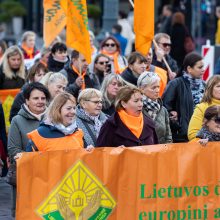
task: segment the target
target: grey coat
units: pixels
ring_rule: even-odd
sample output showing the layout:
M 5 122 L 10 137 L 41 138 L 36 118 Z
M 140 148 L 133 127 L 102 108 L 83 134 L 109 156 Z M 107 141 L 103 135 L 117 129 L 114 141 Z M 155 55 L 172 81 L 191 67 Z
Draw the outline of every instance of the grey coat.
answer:
M 159 103 L 161 107 L 154 121 L 155 123 L 155 128 L 158 139 L 159 144 L 170 143 L 172 142 L 172 134 L 170 129 L 169 116 L 169 115 L 166 109 L 162 104 L 162 102 L 159 98 Z M 143 107 L 143 112 L 145 116 L 150 117 L 148 113 L 146 108 Z
M 84 136 L 84 144 L 86 148 L 89 144 L 90 145 L 96 146 L 96 142 L 98 135 L 94 128 L 94 123 L 87 115 L 83 114 L 80 110 L 81 107 L 78 105 L 76 109 L 76 122 L 78 127 L 83 130 Z M 103 125 L 106 120 L 107 120 L 107 116 L 102 112 L 100 113 L 99 119 Z M 89 131 L 85 125 L 85 122 L 88 125 L 91 131 L 91 132 Z M 92 135 L 91 133 L 92 131 Z
M 10 127 L 8 137 L 8 153 L 11 161 L 17 153 L 24 152 L 26 147 L 28 143 L 27 133 L 29 133 L 39 127 L 40 121 L 32 115 L 25 109 L 24 105 L 23 104 L 20 110 L 17 115 L 13 118 Z

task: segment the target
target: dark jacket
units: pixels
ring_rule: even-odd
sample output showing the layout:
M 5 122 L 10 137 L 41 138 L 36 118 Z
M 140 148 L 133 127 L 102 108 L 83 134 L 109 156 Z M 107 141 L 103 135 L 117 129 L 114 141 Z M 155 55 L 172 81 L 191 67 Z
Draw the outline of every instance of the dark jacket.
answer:
M 3 71 L 2 65 L 0 68 L 0 89 L 15 89 L 20 88 L 24 85 L 25 81 L 24 79 L 19 77 L 20 76 L 16 76 L 16 71 L 15 73 L 15 77 L 14 77 L 11 79 L 10 79 L 6 77 L 4 72 Z
M 168 112 L 172 111 L 176 111 L 178 115 L 178 121 L 170 121 L 171 129 L 173 137 L 173 141 L 176 142 L 186 142 L 188 141 L 187 132 L 190 119 L 193 113 L 194 104 L 190 86 L 190 83 L 185 79 L 181 76 L 169 82 L 163 95 L 163 104 L 168 111 Z
M 48 64 L 47 62 L 48 66 L 48 70 L 54 72 L 58 72 L 64 68 L 65 64 L 70 60 L 67 60 L 67 62 L 61 62 L 54 60 L 52 54 L 50 54 L 48 60 Z
M 134 85 L 135 86 L 137 86 L 138 77 L 137 77 L 133 74 L 131 69 L 128 67 L 119 75 L 124 79 L 124 80 Z
M 165 58 L 170 67 L 172 71 L 177 73 L 179 68 L 178 69 L 177 62 L 169 55 L 165 55 Z M 155 51 L 153 53 L 153 57 L 152 64 L 161 68 L 167 71 L 168 71 L 168 70 L 164 62 L 157 61 L 157 57 Z
M 78 74 L 72 69 L 71 64 L 66 66 L 60 72 L 67 77 L 68 81 L 67 89 L 67 92 L 71 93 L 73 96 L 77 98 L 81 89 L 75 82 L 75 81 L 78 77 Z M 90 78 L 88 74 L 86 74 L 84 79 L 85 81 L 86 88 L 94 88 L 94 87 Z
M 155 129 L 157 134 L 158 140 L 158 141 L 160 144 L 167 143 L 171 143 L 172 141 L 172 134 L 170 129 L 169 116 L 169 115 L 165 107 L 164 107 L 161 99 L 158 100 L 158 101 L 160 105 L 161 106 L 159 111 L 154 121 L 155 123 Z M 148 113 L 147 109 L 144 106 L 143 108 L 143 114 L 148 117 L 150 118 L 150 116 Z
M 116 112 L 105 122 L 100 131 L 97 141 L 97 147 L 117 147 L 123 145 L 127 147 L 158 144 L 158 140 L 157 137 L 155 130 L 154 122 L 150 119 L 144 116 L 144 126 L 142 132 L 142 133 L 139 139 L 127 128 L 121 120 L 117 112 Z
M 16 96 L 13 102 L 10 112 L 9 120 L 11 123 L 12 118 L 17 115 L 17 114 L 21 108 L 21 105 L 25 103 L 25 99 L 23 93 L 24 89 L 28 86 L 28 83 L 27 83 L 25 84 L 24 84 L 22 88 L 21 89 L 21 90 Z

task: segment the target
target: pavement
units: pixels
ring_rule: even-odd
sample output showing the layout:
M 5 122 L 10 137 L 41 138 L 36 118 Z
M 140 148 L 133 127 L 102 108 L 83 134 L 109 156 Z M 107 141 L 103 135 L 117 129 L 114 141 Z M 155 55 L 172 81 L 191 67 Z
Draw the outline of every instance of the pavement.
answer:
M 13 220 L 15 219 L 11 217 L 11 186 L 5 182 L 5 178 L 1 178 L 0 176 L 0 220 Z

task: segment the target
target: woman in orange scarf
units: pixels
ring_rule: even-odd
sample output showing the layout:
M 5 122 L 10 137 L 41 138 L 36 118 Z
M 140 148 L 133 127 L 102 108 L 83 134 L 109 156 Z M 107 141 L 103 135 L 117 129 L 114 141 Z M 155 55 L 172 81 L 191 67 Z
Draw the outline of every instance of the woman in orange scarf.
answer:
M 128 64 L 126 59 L 125 57 L 121 55 L 121 51 L 119 42 L 114 38 L 114 37 L 110 36 L 103 40 L 100 46 L 101 48 L 101 49 L 100 53 L 104 54 L 111 58 L 112 62 L 112 69 L 111 67 L 112 73 L 120 74 L 125 68 L 126 68 Z
M 154 122 L 149 118 L 145 117 L 142 112 L 143 104 L 142 98 L 143 99 L 141 91 L 139 89 L 130 87 L 126 86 L 121 88 L 117 95 L 115 103 L 116 111 L 104 124 L 101 129 L 97 141 L 97 147 L 115 147 L 123 145 L 127 147 L 136 146 L 149 145 L 158 143 L 157 137 L 154 126 Z

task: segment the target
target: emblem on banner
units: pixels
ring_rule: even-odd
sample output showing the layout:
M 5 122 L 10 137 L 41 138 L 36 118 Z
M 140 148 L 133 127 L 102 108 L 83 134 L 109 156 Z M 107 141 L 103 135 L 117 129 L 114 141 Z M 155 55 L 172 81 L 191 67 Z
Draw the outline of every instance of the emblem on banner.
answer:
M 37 210 L 36 213 L 46 220 L 96 220 L 94 219 L 106 220 L 111 213 L 113 209 L 116 205 L 115 201 L 111 195 L 101 182 L 81 161 L 78 161 L 66 174 L 58 185 L 48 196 L 43 202 Z

